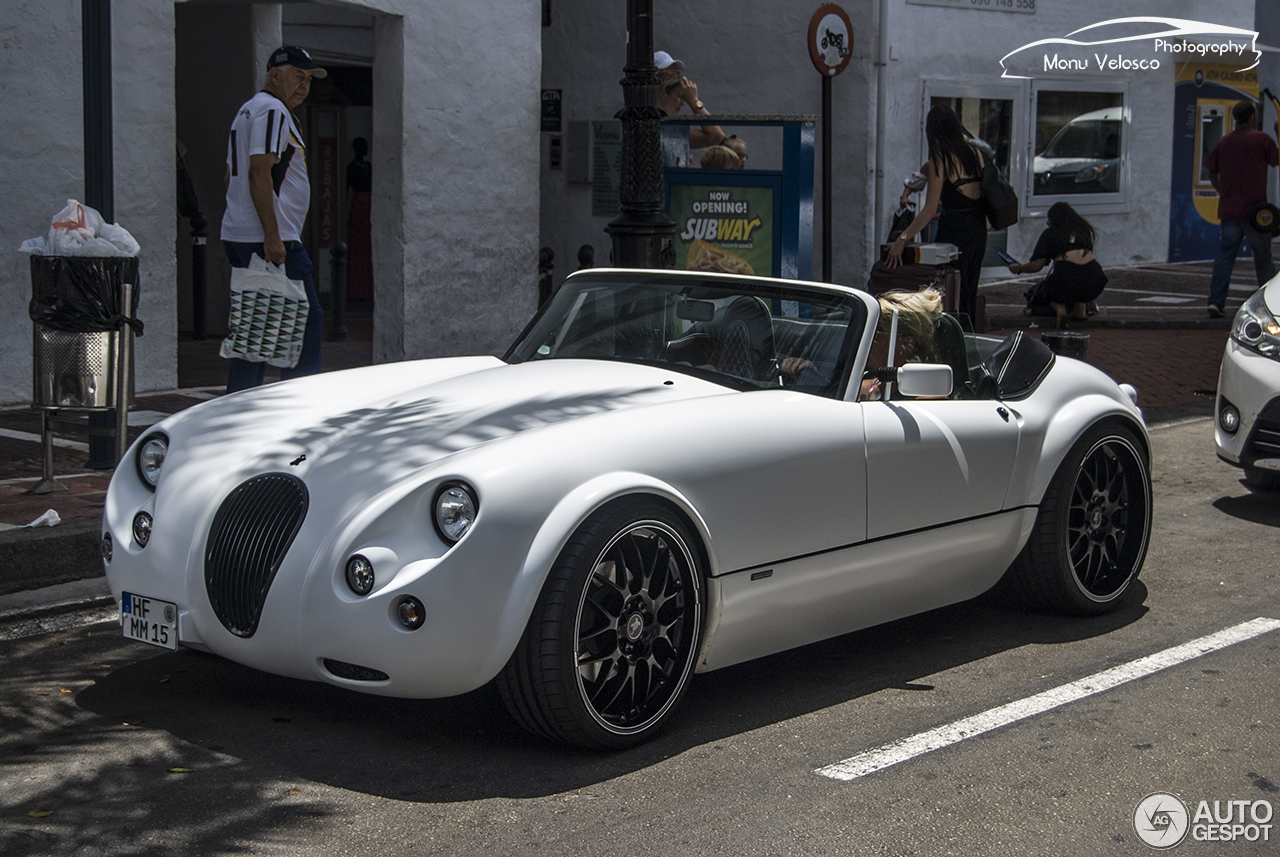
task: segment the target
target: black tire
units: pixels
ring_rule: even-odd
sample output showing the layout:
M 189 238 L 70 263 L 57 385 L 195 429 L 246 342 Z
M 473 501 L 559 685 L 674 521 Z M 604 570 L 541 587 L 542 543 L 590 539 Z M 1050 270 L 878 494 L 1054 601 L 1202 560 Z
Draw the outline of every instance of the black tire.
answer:
M 1136 581 L 1144 561 L 1150 537 L 1152 514 L 1152 494 L 1149 465 L 1145 449 L 1132 429 L 1117 425 L 1094 426 L 1072 447 L 1045 492 L 1031 537 L 1008 572 L 1008 584 L 1030 606 L 1055 612 L 1091 615 L 1106 613 L 1119 608 Z
M 521 726 L 550 739 L 593 749 L 621 749 L 649 739 L 668 721 L 686 692 L 701 640 L 703 617 L 703 575 L 699 550 L 685 525 L 664 505 L 649 498 L 613 503 L 591 516 L 571 537 L 551 570 L 520 643 L 495 682 L 508 709 Z
M 1253 489 L 1269 491 L 1280 490 L 1280 473 L 1273 471 L 1262 470 L 1254 467 L 1246 466 L 1244 470 L 1244 479 L 1247 485 Z

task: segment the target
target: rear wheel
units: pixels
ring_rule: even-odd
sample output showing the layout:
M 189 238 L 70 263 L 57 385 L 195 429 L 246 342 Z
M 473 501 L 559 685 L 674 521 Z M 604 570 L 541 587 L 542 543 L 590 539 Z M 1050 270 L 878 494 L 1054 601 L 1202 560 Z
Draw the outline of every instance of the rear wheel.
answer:
M 496 682 L 513 717 L 529 730 L 551 739 L 596 749 L 620 749 L 648 739 L 664 725 L 684 695 L 693 668 L 702 629 L 702 575 L 698 553 L 686 527 L 667 507 L 653 500 L 627 500 L 606 507 L 587 520 L 567 543 L 549 576 L 518 647 Z
M 1074 446 L 1053 477 L 1043 499 L 1031 537 L 1009 571 L 1013 588 L 1035 607 L 1076 614 L 1101 614 L 1118 608 L 1136 580 L 1145 559 L 1151 527 L 1151 485 L 1146 452 L 1133 431 L 1121 426 L 1099 426 L 1088 431 Z

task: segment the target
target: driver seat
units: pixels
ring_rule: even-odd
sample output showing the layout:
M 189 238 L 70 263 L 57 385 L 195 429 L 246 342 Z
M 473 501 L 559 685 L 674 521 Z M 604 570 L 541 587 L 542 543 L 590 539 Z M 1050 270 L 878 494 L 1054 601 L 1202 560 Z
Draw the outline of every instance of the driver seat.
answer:
M 943 313 L 935 324 L 933 362 L 944 363 L 952 367 L 953 385 L 951 398 L 962 399 L 974 398 L 968 361 L 964 332 L 959 322 L 952 316 Z

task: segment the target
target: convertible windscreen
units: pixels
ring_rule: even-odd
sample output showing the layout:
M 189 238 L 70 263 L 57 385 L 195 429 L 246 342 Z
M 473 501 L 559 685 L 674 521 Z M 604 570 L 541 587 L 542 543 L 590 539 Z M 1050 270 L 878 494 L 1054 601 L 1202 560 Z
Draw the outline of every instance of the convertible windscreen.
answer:
M 603 273 L 569 278 L 505 358 L 513 363 L 544 359 L 605 359 L 656 365 L 699 376 L 741 390 L 784 387 L 824 396 L 836 396 L 846 380 L 852 353 L 866 321 L 863 305 L 851 296 L 783 284 L 766 284 L 744 279 L 709 277 L 704 281 Z

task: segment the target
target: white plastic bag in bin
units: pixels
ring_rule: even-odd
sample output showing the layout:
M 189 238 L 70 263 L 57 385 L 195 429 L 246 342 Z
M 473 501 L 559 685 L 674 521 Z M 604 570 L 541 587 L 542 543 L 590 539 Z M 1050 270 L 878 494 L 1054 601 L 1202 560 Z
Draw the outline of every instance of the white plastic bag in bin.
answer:
M 284 368 L 296 367 L 302 349 L 309 304 L 303 281 L 289 280 L 283 267 L 271 264 L 254 253 L 247 268 L 233 268 L 231 280 L 231 307 L 229 323 L 230 333 L 223 342 L 220 351 L 222 358 L 237 358 Z
M 47 237 L 25 240 L 20 248 L 21 252 L 43 255 L 93 257 L 125 257 L 138 256 L 140 249 L 138 243 L 128 231 L 117 224 L 106 223 L 98 211 L 69 198 L 64 209 L 54 216 Z

